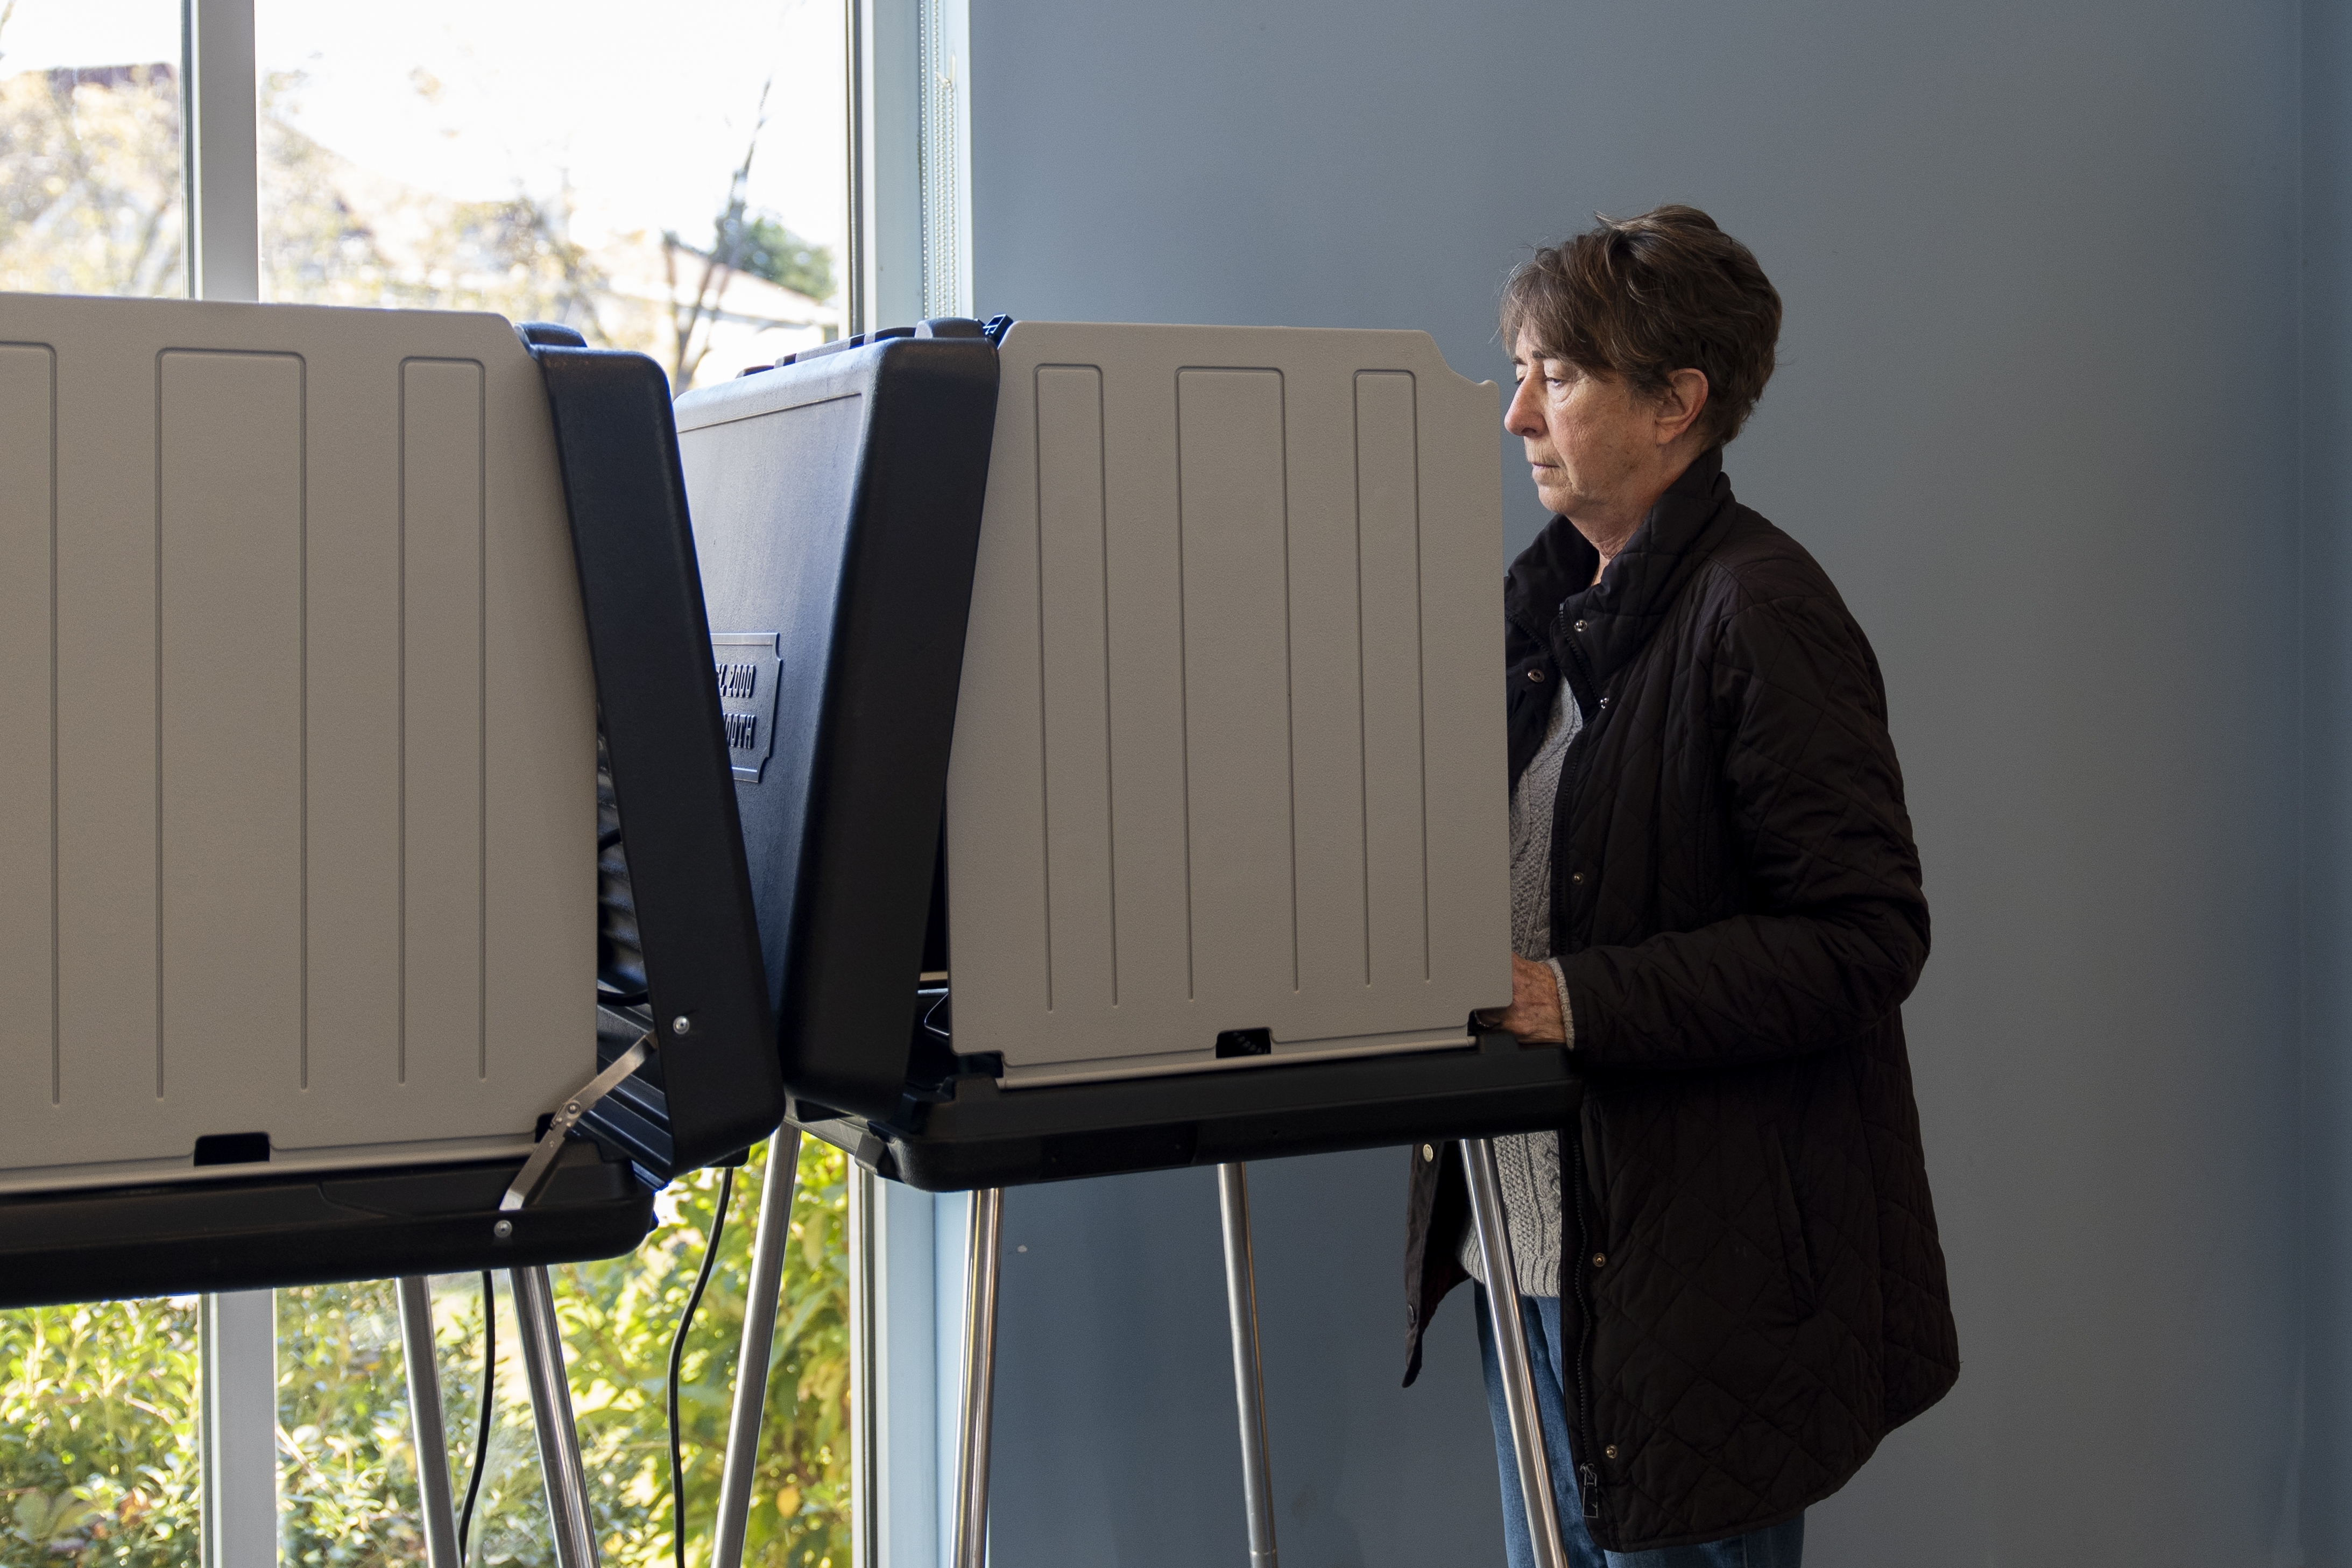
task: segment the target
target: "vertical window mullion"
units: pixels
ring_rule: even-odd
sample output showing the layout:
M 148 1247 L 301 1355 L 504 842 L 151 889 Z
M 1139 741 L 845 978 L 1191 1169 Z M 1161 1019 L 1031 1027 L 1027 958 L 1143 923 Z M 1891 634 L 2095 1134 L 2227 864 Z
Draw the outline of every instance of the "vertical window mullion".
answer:
M 851 221 L 858 234 L 856 247 L 861 270 L 856 331 L 914 323 L 924 314 L 922 179 L 920 151 L 923 94 L 920 0 L 861 0 L 858 6 L 856 136 L 861 165 Z
M 965 0 L 917 0 L 919 189 L 922 313 L 925 317 L 967 315 L 972 311 L 970 253 L 970 174 L 966 152 L 969 137 L 969 13 Z
M 254 1290 L 205 1296 L 199 1318 L 202 1352 L 202 1553 L 205 1568 L 247 1568 L 278 1562 L 276 1332 L 274 1291 Z
M 183 155 L 188 293 L 197 299 L 252 301 L 259 298 L 257 94 L 252 0 L 183 0 Z M 278 1561 L 276 1331 L 274 1291 L 259 1290 L 206 1296 L 200 1313 L 202 1388 L 202 1552 L 206 1568 L 238 1568 Z
M 960 1224 L 964 1195 L 935 1205 L 933 1195 L 883 1182 L 852 1165 L 853 1420 L 856 1425 L 854 1535 L 857 1568 L 945 1563 L 952 1549 L 954 1460 L 958 1426 L 962 1279 Z M 849 48 L 848 146 L 850 162 L 845 332 L 858 333 L 971 310 L 968 0 L 844 0 Z
M 253 0 L 184 0 L 184 165 L 186 192 L 190 295 L 197 299 L 249 301 L 260 299 L 257 178 L 257 109 Z

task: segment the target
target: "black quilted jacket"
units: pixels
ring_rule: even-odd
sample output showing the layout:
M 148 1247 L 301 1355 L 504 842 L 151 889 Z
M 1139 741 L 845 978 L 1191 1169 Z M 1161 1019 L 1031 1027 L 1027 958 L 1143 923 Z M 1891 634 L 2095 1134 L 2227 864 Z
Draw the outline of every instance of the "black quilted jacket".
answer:
M 1596 554 L 1565 519 L 1555 519 L 1507 577 L 1507 673 L 1513 785 L 1541 742 L 1557 680 L 1566 678 L 1585 721 L 1562 774 L 1553 844 L 1553 950 L 1563 956 L 1584 1089 L 1580 1117 L 1563 1131 L 1563 1328 L 1573 1356 L 1571 1443 L 1591 1534 L 1605 1549 L 1630 1551 L 1723 1538 L 1785 1520 L 1841 1487 L 1888 1431 L 1941 1397 L 1957 1377 L 1958 1352 L 1898 1008 L 1921 973 L 1929 926 L 1878 668 L 1866 640 L 1819 565 L 1793 541 L 1735 500 L 1714 451 L 1679 479 L 1596 585 Z M 1458 1158 L 1416 1148 L 1408 1229 L 1408 1384 L 1420 1369 L 1420 1333 L 1441 1298 L 1465 1277 L 1454 1258 L 1467 1205 Z

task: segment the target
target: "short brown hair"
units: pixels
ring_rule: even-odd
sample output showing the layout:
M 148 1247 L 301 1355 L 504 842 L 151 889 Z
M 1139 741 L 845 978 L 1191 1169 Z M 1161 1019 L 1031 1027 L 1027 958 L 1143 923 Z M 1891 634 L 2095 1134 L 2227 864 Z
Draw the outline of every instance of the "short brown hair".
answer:
M 1598 226 L 1536 255 L 1514 272 L 1502 295 L 1501 323 L 1506 346 L 1515 351 L 1524 330 L 1532 332 L 1538 352 L 1593 373 L 1623 378 L 1638 392 L 1654 397 L 1668 391 L 1671 372 L 1695 367 L 1706 376 L 1709 395 L 1699 419 L 1710 446 L 1736 437 L 1773 373 L 1782 303 L 1751 252 L 1697 208 L 1670 204 L 1625 220 L 1599 217 Z

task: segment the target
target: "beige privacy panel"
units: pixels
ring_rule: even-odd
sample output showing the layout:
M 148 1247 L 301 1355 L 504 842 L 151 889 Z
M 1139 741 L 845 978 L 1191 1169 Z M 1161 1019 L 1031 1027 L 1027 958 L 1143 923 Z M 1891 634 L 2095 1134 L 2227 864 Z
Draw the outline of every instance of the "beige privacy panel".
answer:
M 0 295 L 0 1189 L 187 1174 L 198 1137 L 267 1131 L 276 1163 L 326 1164 L 467 1156 L 526 1143 L 533 1121 L 593 1069 L 594 884 L 593 689 L 543 384 L 511 328 L 497 316 Z
M 1423 332 L 1021 322 L 1003 342 L 1000 401 L 949 786 L 950 953 L 958 1050 L 1003 1052 L 1010 1083 L 1247 1064 L 1215 1056 L 1221 1032 L 1266 1029 L 1277 1058 L 1466 1044 L 1466 1013 L 1510 998 L 1505 745 L 1500 699 L 1498 404 L 1496 387 L 1455 375 Z

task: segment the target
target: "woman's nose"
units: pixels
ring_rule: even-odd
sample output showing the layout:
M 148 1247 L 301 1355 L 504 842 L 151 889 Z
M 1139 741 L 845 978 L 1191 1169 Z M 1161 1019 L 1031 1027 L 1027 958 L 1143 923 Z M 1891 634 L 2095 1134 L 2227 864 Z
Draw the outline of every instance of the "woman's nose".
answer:
M 1543 424 L 1539 412 L 1536 409 L 1531 390 L 1535 379 L 1531 377 L 1518 383 L 1507 408 L 1505 425 L 1507 432 L 1528 439 L 1543 433 Z

